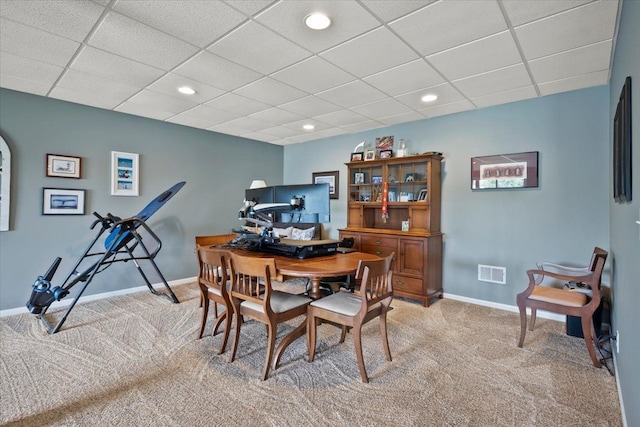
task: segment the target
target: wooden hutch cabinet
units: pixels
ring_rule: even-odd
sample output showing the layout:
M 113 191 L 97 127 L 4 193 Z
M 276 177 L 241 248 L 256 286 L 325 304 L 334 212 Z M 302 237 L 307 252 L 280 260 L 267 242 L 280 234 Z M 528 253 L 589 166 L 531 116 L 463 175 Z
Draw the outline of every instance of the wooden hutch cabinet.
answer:
M 346 163 L 348 170 L 348 204 L 347 227 L 339 230 L 340 238 L 354 237 L 354 248 L 360 251 L 385 256 L 392 252 L 396 253 L 393 279 L 394 293 L 399 296 L 420 300 L 427 307 L 431 299 L 442 296 L 442 235 L 440 231 L 441 171 L 441 156 L 430 154 Z M 387 206 L 388 218 L 383 218 L 382 188 L 384 182 L 388 183 L 388 201 Z M 403 232 L 403 224 L 408 220 L 408 230 Z

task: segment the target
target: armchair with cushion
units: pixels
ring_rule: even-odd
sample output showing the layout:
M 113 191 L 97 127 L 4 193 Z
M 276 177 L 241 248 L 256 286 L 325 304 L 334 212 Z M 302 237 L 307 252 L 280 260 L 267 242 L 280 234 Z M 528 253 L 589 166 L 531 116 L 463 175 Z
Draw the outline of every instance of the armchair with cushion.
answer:
M 530 330 L 533 330 L 536 318 L 536 310 L 539 309 L 581 318 L 581 323 L 585 342 L 594 366 L 598 367 L 602 366 L 595 353 L 594 342 L 597 338 L 593 322 L 593 315 L 600 305 L 601 276 L 608 254 L 605 250 L 596 247 L 593 252 L 589 266 L 581 268 L 569 267 L 551 263 L 538 263 L 538 269 L 526 271 L 529 278 L 529 285 L 524 291 L 518 294 L 516 299 L 520 314 L 521 324 L 521 329 L 518 347 L 522 347 L 526 333 L 527 321 L 526 307 L 531 308 L 531 317 Z M 576 282 L 580 291 L 550 286 L 570 282 Z

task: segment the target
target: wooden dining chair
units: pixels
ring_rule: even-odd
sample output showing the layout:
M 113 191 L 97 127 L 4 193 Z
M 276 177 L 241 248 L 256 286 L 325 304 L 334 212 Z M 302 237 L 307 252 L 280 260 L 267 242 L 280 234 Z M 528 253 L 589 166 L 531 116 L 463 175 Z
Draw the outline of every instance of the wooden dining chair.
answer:
M 227 243 L 234 239 L 236 236 L 236 234 L 232 233 L 231 234 L 211 235 L 205 235 L 195 236 L 195 247 L 196 257 L 198 257 L 197 251 L 199 246 L 210 247 L 215 245 L 219 245 Z M 215 302 L 213 305 L 214 313 L 215 317 L 218 317 L 217 310 L 217 305 Z M 200 301 L 200 307 L 202 307 L 204 301 L 201 294 Z
M 606 250 L 596 247 L 593 252 L 590 263 L 588 267 L 569 267 L 547 262 L 538 264 L 538 269 L 528 270 L 529 283 L 527 288 L 516 296 L 516 301 L 520 312 L 521 328 L 518 347 L 523 347 L 527 326 L 527 306 L 531 311 L 530 331 L 533 331 L 536 318 L 536 310 L 539 309 L 571 316 L 580 317 L 585 342 L 594 367 L 602 367 L 595 353 L 594 342 L 598 342 L 593 322 L 593 315 L 600 305 L 601 276 L 608 254 Z M 558 283 L 576 282 L 581 285 L 584 292 L 561 288 L 546 286 L 544 282 L 551 279 Z
M 360 261 L 356 274 L 356 279 L 361 281 L 359 294 L 341 291 L 315 301 L 310 304 L 307 310 L 307 338 L 309 353 L 309 363 L 314 360 L 316 344 L 317 327 L 320 319 L 343 326 L 339 343 L 344 342 L 348 328 L 352 329 L 355 351 L 362 380 L 365 384 L 369 382 L 363 358 L 361 336 L 362 325 L 379 316 L 381 336 L 384 350 L 388 361 L 392 360 L 388 342 L 386 318 L 393 297 L 392 278 L 392 263 L 395 253 L 391 253 L 388 257 L 378 260 Z
M 234 312 L 229 293 L 230 283 L 228 273 L 228 264 L 227 262 L 228 252 L 220 249 L 209 248 L 204 246 L 199 246 L 197 252 L 199 260 L 199 272 L 198 281 L 202 302 L 203 300 L 201 323 L 198 339 L 202 338 L 207 321 L 210 301 L 216 306 L 219 304 L 225 309 L 219 316 L 217 313 L 217 306 L 214 312 L 216 318 L 212 332 L 212 336 L 216 334 L 219 327 L 226 320 L 222 342 L 217 354 L 220 354 L 224 352 L 229 335 Z
M 263 258 L 249 257 L 231 253 L 230 258 L 230 264 L 232 277 L 231 298 L 235 313 L 235 331 L 230 358 L 230 362 L 234 361 L 237 350 L 243 316 L 247 317 L 266 324 L 267 328 L 267 346 L 265 363 L 261 379 L 266 381 L 271 366 L 277 370 L 282 353 L 290 343 L 305 334 L 306 319 L 290 333 L 282 339 L 274 355 L 275 344 L 277 332 L 277 325 L 302 315 L 306 314 L 308 304 L 313 300 L 305 296 L 272 290 L 272 279 L 277 275 L 275 259 L 271 258 Z

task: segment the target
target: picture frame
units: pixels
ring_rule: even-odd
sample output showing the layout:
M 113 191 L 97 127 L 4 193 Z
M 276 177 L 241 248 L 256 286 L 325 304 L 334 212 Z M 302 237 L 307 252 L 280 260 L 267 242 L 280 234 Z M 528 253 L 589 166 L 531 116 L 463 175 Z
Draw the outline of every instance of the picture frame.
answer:
M 111 195 L 116 196 L 139 196 L 139 155 L 134 153 L 121 152 L 117 151 L 111 151 Z
M 539 154 L 536 150 L 531 152 L 516 153 L 473 157 L 471 159 L 471 190 L 512 189 L 533 188 L 538 187 L 538 160 Z
M 380 137 L 376 138 L 375 142 L 375 146 L 376 154 L 380 155 L 382 151 L 387 151 L 392 150 L 394 142 L 394 136 L 383 136 L 385 137 Z
M 392 150 L 381 150 L 380 153 L 380 159 L 387 159 L 392 157 Z
M 364 152 L 354 152 L 352 153 L 351 154 L 350 162 L 363 161 L 364 159 Z
M 327 171 L 325 172 L 316 172 L 312 173 L 312 183 L 314 184 L 329 183 L 329 191 L 330 199 L 339 199 L 339 171 Z
M 78 189 L 43 188 L 42 199 L 42 215 L 85 215 L 85 201 L 86 190 Z
M 365 173 L 363 172 L 356 172 L 354 175 L 354 184 L 364 184 L 365 180 Z
M 369 161 L 377 159 L 376 158 L 376 151 L 374 150 L 366 150 L 365 155 L 365 161 Z
M 55 154 L 48 154 L 46 156 L 46 176 L 51 177 L 72 178 L 79 179 L 81 176 L 81 157 Z
M 380 175 L 372 175 L 371 179 L 371 183 L 374 184 L 382 184 L 382 176 Z
M 426 201 L 427 193 L 427 189 L 421 189 L 419 192 L 418 196 L 417 201 Z

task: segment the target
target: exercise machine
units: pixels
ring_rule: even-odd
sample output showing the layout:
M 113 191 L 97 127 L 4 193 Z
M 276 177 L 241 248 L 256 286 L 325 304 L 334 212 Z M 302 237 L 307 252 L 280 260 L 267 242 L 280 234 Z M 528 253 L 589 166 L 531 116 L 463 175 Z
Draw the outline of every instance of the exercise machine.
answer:
M 51 335 L 58 332 L 80 297 L 96 275 L 115 263 L 132 261 L 152 294 L 165 297 L 174 303 L 180 303 L 153 259 L 161 249 L 162 243 L 145 222 L 187 183 L 182 181 L 160 194 L 135 216 L 123 219 L 109 213 L 104 217 L 94 212 L 97 219 L 91 224 L 90 229 L 100 226 L 98 233 L 60 285 L 52 286 L 51 282 L 61 261 L 61 257 L 57 257 L 44 275 L 38 277 L 32 287 L 32 294 L 26 305 L 30 312 L 38 316 Z M 46 319 L 45 315 L 51 304 L 69 295 L 70 289 L 78 283 L 84 283 L 58 323 L 54 326 Z M 165 292 L 160 292 L 153 287 L 140 265 L 140 260 L 148 260 L 164 285 Z M 98 241 L 104 233 L 108 233 L 104 240 L 104 250 L 91 252 Z M 141 231 L 151 237 L 153 245 L 151 249 L 143 242 Z

